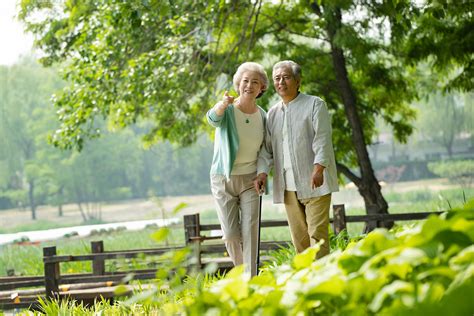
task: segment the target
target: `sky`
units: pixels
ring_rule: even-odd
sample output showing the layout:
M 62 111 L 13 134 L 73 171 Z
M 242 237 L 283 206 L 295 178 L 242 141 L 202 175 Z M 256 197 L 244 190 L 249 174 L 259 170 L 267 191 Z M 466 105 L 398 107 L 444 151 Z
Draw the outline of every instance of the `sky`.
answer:
M 18 60 L 20 56 L 30 52 L 33 42 L 33 36 L 24 32 L 23 29 L 23 25 L 15 19 L 16 11 L 16 5 L 19 0 L 0 0 L 0 65 L 12 65 Z

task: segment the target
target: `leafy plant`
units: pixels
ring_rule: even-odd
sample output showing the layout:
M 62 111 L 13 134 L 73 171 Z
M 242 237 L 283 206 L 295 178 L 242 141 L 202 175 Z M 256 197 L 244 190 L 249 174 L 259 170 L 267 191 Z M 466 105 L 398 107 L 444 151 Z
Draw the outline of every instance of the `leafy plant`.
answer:
M 474 286 L 474 200 L 463 209 L 447 213 L 444 217 L 433 216 L 423 223 L 393 232 L 378 228 L 361 240 L 350 242 L 345 250 L 338 250 L 320 260 L 314 261 L 314 254 L 319 250 L 317 246 L 295 256 L 291 262 L 283 264 L 271 270 L 266 270 L 258 276 L 250 280 L 238 269 L 232 271 L 223 279 L 218 281 L 194 299 L 185 307 L 187 313 L 191 315 L 211 312 L 220 314 L 243 315 L 262 314 L 266 315 L 287 314 L 294 315 L 303 314 L 370 315 L 382 314 L 397 315 L 428 314 L 441 310 L 457 315 L 472 314 L 474 305 L 465 293 L 471 293 Z

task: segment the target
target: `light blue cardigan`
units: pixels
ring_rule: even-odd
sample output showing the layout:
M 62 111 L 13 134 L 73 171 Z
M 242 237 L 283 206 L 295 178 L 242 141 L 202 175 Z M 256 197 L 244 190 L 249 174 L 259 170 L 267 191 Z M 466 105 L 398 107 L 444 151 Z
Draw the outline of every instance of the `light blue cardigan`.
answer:
M 227 179 L 229 179 L 239 146 L 239 139 L 235 120 L 234 109 L 234 105 L 230 104 L 227 108 L 222 116 L 218 116 L 213 107 L 208 111 L 206 116 L 209 123 L 216 128 L 213 159 L 210 171 L 210 175 L 225 175 Z M 263 124 L 263 131 L 264 139 L 262 143 L 265 143 L 266 119 L 266 112 L 261 107 L 257 106 L 262 116 Z

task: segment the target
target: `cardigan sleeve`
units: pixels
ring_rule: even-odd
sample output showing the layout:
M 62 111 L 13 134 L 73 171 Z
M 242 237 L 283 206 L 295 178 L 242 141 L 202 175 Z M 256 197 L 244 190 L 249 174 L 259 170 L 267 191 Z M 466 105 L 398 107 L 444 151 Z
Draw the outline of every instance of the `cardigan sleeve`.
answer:
M 223 123 L 225 117 L 227 113 L 227 108 L 226 110 L 222 116 L 217 115 L 216 110 L 215 112 L 214 108 L 211 108 L 207 113 L 206 115 L 208 123 L 213 126 L 216 127 L 220 127 Z

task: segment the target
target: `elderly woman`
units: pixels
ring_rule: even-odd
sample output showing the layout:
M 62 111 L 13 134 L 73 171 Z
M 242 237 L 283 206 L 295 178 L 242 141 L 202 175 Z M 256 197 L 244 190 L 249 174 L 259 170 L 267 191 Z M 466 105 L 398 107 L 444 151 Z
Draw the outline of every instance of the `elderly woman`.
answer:
M 210 172 L 211 178 L 211 190 L 216 202 L 218 216 L 222 229 L 227 250 L 235 266 L 245 264 L 245 271 L 250 272 L 251 276 L 257 275 L 256 260 L 258 225 L 258 217 L 259 197 L 253 186 L 253 181 L 256 176 L 258 153 L 264 141 L 266 117 L 265 111 L 256 104 L 256 100 L 265 92 L 268 86 L 268 79 L 264 68 L 259 64 L 252 62 L 246 62 L 239 66 L 233 78 L 234 89 L 240 94 L 237 99 L 225 92 L 222 100 L 209 110 L 207 114 L 207 121 L 216 128 L 213 160 Z

